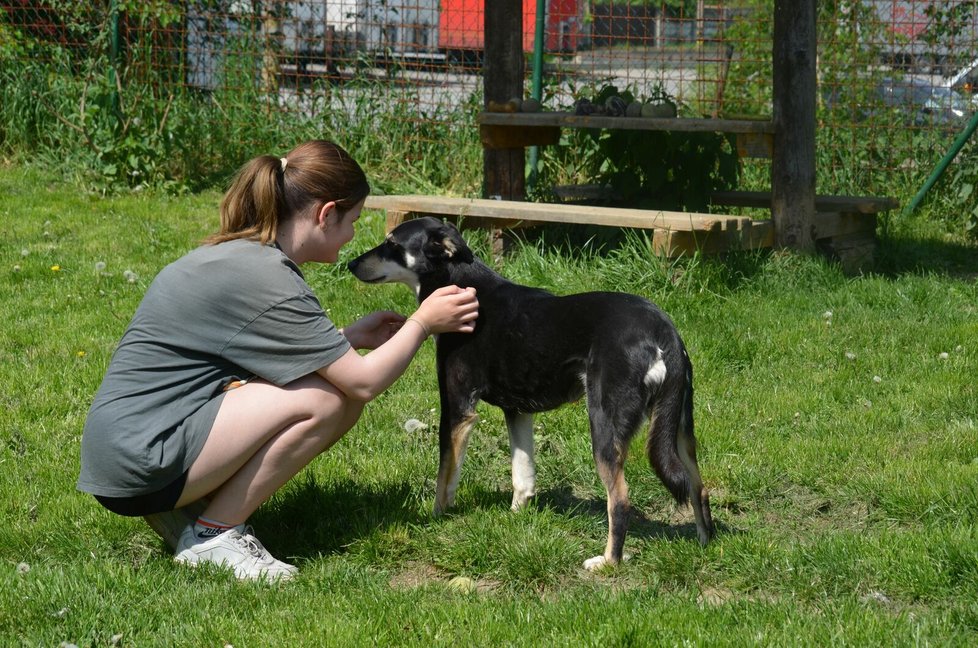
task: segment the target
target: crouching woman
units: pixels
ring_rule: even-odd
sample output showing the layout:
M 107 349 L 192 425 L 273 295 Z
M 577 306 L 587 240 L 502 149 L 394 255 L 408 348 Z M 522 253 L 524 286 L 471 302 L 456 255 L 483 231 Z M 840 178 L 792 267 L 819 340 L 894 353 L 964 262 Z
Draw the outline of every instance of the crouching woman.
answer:
M 249 516 L 316 456 L 330 448 L 358 421 L 364 405 L 386 389 L 403 373 L 426 338 L 435 332 L 472 332 L 479 308 L 474 290 L 449 287 L 432 294 L 409 318 L 391 311 L 374 312 L 340 329 L 333 325 L 301 273 L 303 263 L 336 263 L 340 249 L 351 240 L 369 188 L 364 172 L 345 150 L 332 142 L 317 140 L 303 143 L 283 157 L 259 156 L 242 167 L 222 201 L 220 230 L 199 247 L 164 268 L 152 282 L 115 351 L 84 426 L 78 489 L 92 494 L 105 508 L 125 516 L 143 516 L 174 549 L 176 561 L 192 565 L 211 562 L 229 567 L 242 579 L 288 579 L 297 568 L 271 556 L 246 525 Z

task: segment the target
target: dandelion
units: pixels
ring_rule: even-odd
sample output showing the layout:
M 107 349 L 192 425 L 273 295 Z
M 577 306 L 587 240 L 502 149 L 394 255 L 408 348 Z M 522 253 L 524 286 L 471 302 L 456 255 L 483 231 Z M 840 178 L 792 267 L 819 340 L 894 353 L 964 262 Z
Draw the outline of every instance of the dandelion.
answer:
M 878 384 L 882 382 L 882 378 L 880 376 L 876 375 L 874 375 L 872 379 L 874 383 L 876 383 Z
M 955 348 L 955 352 L 959 353 L 963 352 L 964 349 L 962 345 L 957 345 Z
M 128 269 L 123 272 L 123 277 L 130 283 L 134 283 L 137 281 L 138 277 L 136 273 Z
M 17 264 L 13 266 L 13 272 L 17 273 L 21 272 L 21 266 L 18 264 Z
M 61 266 L 57 264 L 50 266 L 51 271 L 56 273 L 61 271 Z
M 113 635 L 110 639 L 110 645 L 114 646 L 121 645 L 123 637 L 124 637 L 123 633 L 118 633 Z
M 16 567 L 17 574 L 25 574 L 29 572 L 31 568 L 30 565 L 24 562 L 19 562 Z
M 76 356 L 79 358 L 84 358 L 87 354 L 87 352 L 83 350 L 80 350 L 76 352 Z
M 405 421 L 404 426 L 405 431 L 411 433 L 423 430 L 429 427 L 424 423 L 417 419 L 412 418 Z
M 822 315 L 823 319 L 827 320 L 831 320 L 833 316 L 833 312 L 831 310 L 827 310 Z
M 21 251 L 21 255 L 22 257 L 26 257 L 30 255 L 30 250 L 26 248 L 23 248 Z
M 94 268 L 97 275 L 99 275 L 106 271 L 107 264 L 103 261 L 98 261 L 94 264 Z
M 941 352 L 938 357 L 941 360 L 946 360 L 949 358 L 949 354 L 946 352 Z
M 854 361 L 856 357 L 856 353 L 849 351 L 848 350 L 845 354 L 846 359 L 850 361 Z

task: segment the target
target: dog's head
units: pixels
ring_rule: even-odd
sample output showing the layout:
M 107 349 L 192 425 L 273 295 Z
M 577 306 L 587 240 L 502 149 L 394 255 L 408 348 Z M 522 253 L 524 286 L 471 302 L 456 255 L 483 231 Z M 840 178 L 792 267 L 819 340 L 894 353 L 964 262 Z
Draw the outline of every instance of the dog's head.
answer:
M 417 294 L 422 277 L 445 270 L 449 264 L 468 264 L 473 262 L 473 254 L 456 228 L 452 225 L 431 217 L 426 217 L 406 221 L 391 231 L 381 244 L 349 262 L 348 268 L 358 279 L 367 283 L 379 283 L 400 282 L 410 286 Z

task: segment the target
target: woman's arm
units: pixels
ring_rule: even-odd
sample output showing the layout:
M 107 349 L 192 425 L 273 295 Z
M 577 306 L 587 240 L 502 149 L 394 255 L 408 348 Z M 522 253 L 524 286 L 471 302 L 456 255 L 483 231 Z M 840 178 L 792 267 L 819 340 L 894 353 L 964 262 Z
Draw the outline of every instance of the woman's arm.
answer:
M 478 304 L 474 289 L 449 286 L 436 291 L 422 303 L 412 316 L 403 322 L 399 330 L 386 342 L 366 355 L 361 355 L 352 349 L 340 358 L 317 372 L 353 400 L 370 401 L 384 391 L 402 375 L 424 341 L 432 333 L 459 332 L 473 332 L 478 313 Z

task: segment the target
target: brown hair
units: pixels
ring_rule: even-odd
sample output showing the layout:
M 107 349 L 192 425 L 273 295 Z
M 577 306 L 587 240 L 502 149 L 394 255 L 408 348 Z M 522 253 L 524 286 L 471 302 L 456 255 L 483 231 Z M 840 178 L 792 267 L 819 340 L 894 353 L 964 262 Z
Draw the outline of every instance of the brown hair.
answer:
M 205 243 L 213 244 L 236 239 L 253 239 L 265 244 L 276 240 L 278 225 L 312 204 L 334 201 L 341 215 L 368 196 L 370 188 L 362 168 L 341 146 L 327 140 L 311 140 L 297 146 L 282 158 L 269 155 L 258 156 L 247 163 L 236 173 L 220 205 L 220 230 L 206 238 Z

